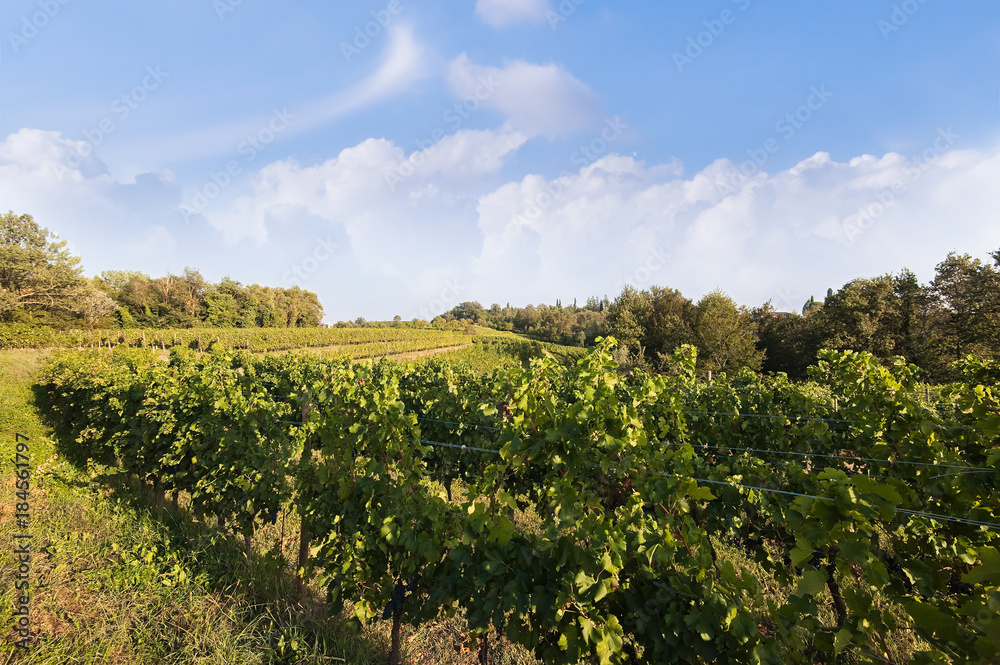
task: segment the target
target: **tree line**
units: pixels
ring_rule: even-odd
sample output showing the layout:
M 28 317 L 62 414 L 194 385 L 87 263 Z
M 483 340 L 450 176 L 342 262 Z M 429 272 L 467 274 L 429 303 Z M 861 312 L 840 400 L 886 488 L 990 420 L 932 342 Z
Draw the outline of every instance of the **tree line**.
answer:
M 442 316 L 442 320 L 470 320 L 480 325 L 516 332 L 544 341 L 588 347 L 599 336 L 613 335 L 620 341 L 619 362 L 653 371 L 666 371 L 668 358 L 681 344 L 691 344 L 699 348 L 698 367 L 699 371 L 733 371 L 744 366 L 757 371 L 782 372 L 801 380 L 821 349 L 865 351 L 888 363 L 896 355 L 922 368 L 927 381 L 942 382 L 954 379 L 953 362 L 972 354 L 985 359 L 1000 358 L 1000 251 L 991 253 L 992 264 L 965 254 L 950 253 L 936 268 L 934 278 L 924 285 L 909 269 L 876 277 L 854 279 L 835 291 L 830 288 L 822 302 L 810 297 L 799 312 L 780 312 L 769 302 L 755 308 L 742 307 L 722 291 L 714 291 L 695 302 L 674 289 L 655 286 L 641 290 L 627 285 L 615 299 L 590 297 L 584 306 L 544 305 L 482 307 L 478 302 L 463 302 Z
M 282 288 L 248 285 L 226 278 L 217 283 L 208 282 L 197 270 L 187 269 L 180 275 L 169 274 L 155 278 L 137 271 L 106 271 L 93 278 L 85 278 L 79 259 L 66 250 L 66 242 L 37 224 L 31 215 L 8 212 L 0 217 L 0 322 L 28 323 L 63 328 L 166 328 L 207 326 L 216 327 L 308 327 L 321 325 L 323 309 L 316 294 L 296 287 Z

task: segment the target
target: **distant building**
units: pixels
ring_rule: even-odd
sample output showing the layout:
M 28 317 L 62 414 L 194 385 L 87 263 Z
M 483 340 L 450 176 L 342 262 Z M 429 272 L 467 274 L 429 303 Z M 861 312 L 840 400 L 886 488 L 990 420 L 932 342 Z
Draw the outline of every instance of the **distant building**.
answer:
M 815 298 L 811 296 L 809 300 L 805 303 L 802 310 L 802 314 L 806 316 L 817 311 L 823 307 L 823 303 L 815 301 Z

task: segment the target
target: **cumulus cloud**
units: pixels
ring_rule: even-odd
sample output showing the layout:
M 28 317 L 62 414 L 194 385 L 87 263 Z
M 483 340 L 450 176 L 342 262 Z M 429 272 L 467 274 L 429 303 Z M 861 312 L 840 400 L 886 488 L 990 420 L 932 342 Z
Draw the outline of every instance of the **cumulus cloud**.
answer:
M 208 215 L 209 221 L 233 240 L 249 237 L 261 241 L 283 237 L 282 226 L 303 219 L 325 219 L 342 239 L 364 280 L 391 278 L 399 282 L 392 288 L 415 304 L 408 306 L 407 317 L 433 315 L 428 304 L 460 274 L 467 274 L 480 236 L 474 222 L 476 198 L 487 184 L 481 178 L 495 175 L 507 156 L 514 153 L 527 138 L 513 132 L 462 130 L 421 151 L 407 155 L 402 148 L 385 139 L 370 139 L 343 151 L 334 158 L 316 165 L 303 165 L 291 160 L 271 163 L 256 176 L 253 193 L 239 198 L 227 209 Z
M 455 96 L 465 99 L 474 99 L 482 106 L 500 111 L 508 117 L 510 126 L 531 136 L 540 135 L 554 137 L 574 132 L 600 121 L 602 117 L 601 106 L 596 94 L 586 85 L 555 64 L 539 65 L 518 60 L 506 63 L 504 68 L 476 65 L 463 53 L 449 64 L 448 81 Z
M 580 285 L 589 283 L 592 292 L 617 291 L 627 282 L 638 286 L 669 285 L 698 296 L 719 286 L 747 304 L 773 300 L 778 308 L 796 309 L 808 298 L 857 276 L 874 275 L 908 266 L 929 279 L 933 267 L 951 249 L 983 254 L 1000 246 L 1000 229 L 993 218 L 1000 207 L 1000 194 L 988 184 L 1000 176 L 1000 154 L 950 150 L 929 161 L 910 161 L 899 155 L 863 156 L 842 164 L 821 152 L 783 172 L 747 174 L 740 166 L 721 159 L 690 178 L 665 177 L 628 158 L 609 156 L 571 175 L 548 181 L 531 175 L 480 198 L 478 223 L 483 233 L 483 248 L 475 264 L 478 274 L 495 277 L 509 261 L 524 261 L 524 253 L 537 255 L 537 282 L 555 297 L 562 293 L 579 293 Z
M 173 242 L 167 238 L 169 227 L 175 225 L 177 218 L 176 207 L 180 200 L 180 187 L 170 172 L 140 174 L 131 182 L 123 182 L 113 177 L 88 142 L 66 139 L 58 132 L 25 128 L 0 140 L 0 200 L 4 208 L 33 215 L 40 224 L 65 237 L 77 251 L 98 247 L 102 243 L 132 243 L 135 248 L 148 247 L 151 256 Z M 143 237 L 157 237 L 159 246 L 155 247 L 139 241 Z
M 1000 208 L 1000 151 L 957 150 L 946 144 L 913 160 L 894 153 L 838 161 L 822 151 L 785 170 L 768 173 L 753 165 L 719 160 L 690 175 L 677 163 L 651 165 L 608 151 L 552 178 L 531 173 L 509 182 L 501 169 L 525 142 L 528 135 L 506 128 L 486 131 L 461 130 L 414 154 L 385 139 L 368 139 L 323 162 L 309 165 L 286 159 L 267 165 L 252 178 L 252 190 L 205 213 L 213 227 L 178 225 L 179 190 L 168 174 L 146 174 L 127 184 L 114 179 L 91 157 L 90 175 L 60 165 L 75 145 L 56 133 L 25 129 L 0 141 L 0 195 L 6 208 L 28 213 L 95 252 L 118 251 L 106 260 L 115 268 L 143 253 L 170 251 L 190 258 L 220 231 L 230 240 L 229 255 L 253 280 L 280 284 L 292 268 L 305 266 L 313 280 L 301 284 L 319 293 L 331 318 L 431 316 L 463 300 L 522 303 L 616 294 L 624 284 L 671 286 L 694 298 L 720 287 L 748 306 L 771 300 L 779 310 L 797 310 L 807 298 L 856 277 L 912 268 L 925 281 L 949 250 L 981 255 L 1000 247 L 1000 229 L 994 216 Z M 198 257 L 180 265 L 209 265 Z M 319 268 L 309 256 L 328 256 Z M 401 176 L 390 187 L 386 174 Z
M 475 11 L 482 21 L 495 27 L 505 27 L 520 22 L 543 22 L 546 18 L 546 12 L 552 8 L 547 0 L 477 0 Z
M 391 196 L 384 190 L 383 168 L 405 157 L 400 148 L 386 141 L 366 141 L 324 164 L 306 168 L 290 162 L 273 165 L 261 173 L 255 194 L 239 212 L 266 225 L 269 208 L 292 205 L 346 228 L 359 263 L 405 282 L 409 300 L 432 297 L 442 274 L 458 275 L 465 285 L 463 299 L 522 302 L 618 293 L 623 284 L 672 286 L 695 298 L 719 287 L 748 305 L 772 300 L 779 309 L 795 310 L 808 298 L 860 275 L 874 275 L 908 266 L 929 279 L 933 267 L 950 249 L 983 253 L 1000 246 L 1000 230 L 989 216 L 1000 208 L 1000 196 L 991 185 L 1000 175 L 1000 154 L 950 150 L 927 162 L 913 162 L 894 154 L 838 162 L 821 152 L 786 170 L 770 174 L 721 160 L 687 177 L 678 164 L 649 165 L 614 153 L 553 179 L 530 174 L 518 181 L 496 184 L 482 183 L 478 192 L 450 179 L 476 161 L 461 150 L 442 150 L 442 164 L 402 182 Z M 456 145 L 477 141 L 496 149 L 504 134 L 448 137 Z
M 317 249 L 342 242 L 327 219 L 294 220 L 293 233 L 286 233 L 280 241 L 261 246 L 236 238 L 227 243 L 223 235 L 199 219 L 185 223 L 178 209 L 182 199 L 181 187 L 171 172 L 137 174 L 130 182 L 114 176 L 86 142 L 66 139 L 59 132 L 23 129 L 0 140 L 0 210 L 31 214 L 38 223 L 68 241 L 70 252 L 83 258 L 82 264 L 88 275 L 111 269 L 139 270 L 154 275 L 180 272 L 187 266 L 200 269 L 207 278 L 215 281 L 227 275 L 246 282 L 292 286 L 283 276 L 291 269 L 302 266 L 304 258 L 315 254 Z M 341 283 L 359 270 L 358 266 L 338 253 L 338 264 L 331 262 L 323 268 Z M 368 294 L 360 296 L 358 292 L 337 299 L 360 311 Z M 315 269 L 312 283 L 301 284 L 307 288 L 318 283 L 323 273 Z M 234 208 L 219 202 L 220 209 L 231 215 Z M 284 220 L 281 208 L 274 209 L 274 219 Z M 342 275 L 330 268 L 343 268 Z

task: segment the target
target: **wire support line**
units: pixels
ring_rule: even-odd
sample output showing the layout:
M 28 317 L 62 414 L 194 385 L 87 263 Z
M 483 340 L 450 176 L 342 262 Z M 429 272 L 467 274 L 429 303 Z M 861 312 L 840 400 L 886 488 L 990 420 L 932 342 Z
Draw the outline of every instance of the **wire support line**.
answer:
M 705 483 L 712 484 L 721 485 L 733 488 L 739 488 L 781 494 L 804 498 L 815 499 L 832 502 L 836 501 L 833 498 L 810 495 L 783 490 L 779 490 L 723 481 L 710 480 L 677 474 L 652 473 L 652 475 L 671 478 L 686 478 Z
M 972 470 L 933 476 L 929 479 L 934 479 L 947 477 L 951 477 L 955 476 L 964 475 L 968 473 L 981 473 L 1000 472 L 1000 470 L 996 469 L 984 469 L 980 470 Z
M 425 421 L 460 426 L 465 426 L 478 429 L 483 429 L 497 431 L 501 431 L 501 428 L 483 425 L 479 425 L 471 423 L 465 423 L 422 417 L 417 417 L 417 421 Z
M 762 414 L 731 412 L 682 410 L 677 413 L 691 415 L 726 416 L 733 417 L 765 419 L 782 419 L 794 422 L 820 422 L 854 424 L 867 424 L 867 421 L 836 418 L 829 418 L 782 414 Z M 503 429 L 497 427 L 437 419 L 417 416 L 417 420 L 497 431 Z M 930 423 L 934 428 L 964 430 L 992 434 L 997 434 L 999 430 L 985 429 L 962 425 L 949 425 L 942 423 Z M 291 396 L 272 395 L 272 400 L 297 400 L 300 396 Z
M 830 455 L 817 453 L 805 453 L 789 451 L 780 451 L 768 449 L 761 449 L 734 447 L 716 446 L 704 444 L 690 444 L 694 449 L 699 447 L 711 449 L 796 456 L 809 457 L 816 457 L 832 459 L 875 462 L 880 463 L 931 466 L 940 468 L 959 469 L 984 472 L 995 471 L 995 469 L 985 469 L 981 467 L 974 467 L 958 465 L 939 464 L 934 462 L 920 462 L 905 460 L 895 460 L 859 457 L 859 456 Z M 654 442 L 659 445 L 676 446 L 686 445 L 681 443 L 661 442 Z
M 664 477 L 685 478 L 709 484 L 722 485 L 730 487 L 787 495 L 830 502 L 835 502 L 835 498 L 811 495 L 783 490 L 765 488 L 730 482 L 698 478 L 676 474 L 653 473 L 652 475 Z M 918 516 L 976 526 L 980 526 L 1000 530 L 1000 524 L 991 523 L 975 520 L 906 509 L 896 508 L 897 512 L 914 516 Z
M 1000 525 L 966 518 L 960 518 L 919 511 L 914 511 L 906 509 L 898 508 L 898 512 L 910 515 L 924 517 L 961 523 L 976 526 L 980 526 L 1000 530 Z
M 815 422 L 859 423 L 864 421 L 855 421 L 843 419 L 838 419 L 811 417 L 789 415 L 783 414 L 752 414 L 706 411 L 680 410 L 680 413 L 694 415 L 728 416 L 735 417 L 770 419 L 782 419 Z
M 775 489 L 717 480 L 711 480 L 675 474 L 648 472 L 652 475 L 670 478 L 687 478 L 704 483 L 798 497 L 831 502 L 836 502 L 833 498 Z M 897 512 L 914 516 L 918 516 L 993 529 L 1000 530 L 1000 524 L 991 523 L 968 519 L 919 511 L 897 508 Z M 412 441 L 427 445 L 494 454 L 501 454 L 501 451 L 471 446 L 438 442 L 420 439 L 410 439 Z M 299 425 L 303 424 L 289 421 L 278 421 Z
M 412 441 L 427 445 L 444 447 L 481 452 L 496 454 L 500 454 L 500 451 L 459 444 L 454 444 L 438 442 L 420 439 L 410 439 Z
M 678 413 L 697 415 L 723 416 L 768 419 L 785 419 L 790 421 L 823 422 L 854 424 L 866 424 L 868 421 L 858 420 L 812 417 L 783 414 L 754 414 L 708 411 L 682 410 Z M 962 425 L 949 425 L 941 423 L 930 423 L 934 427 L 944 429 L 956 429 L 973 431 L 992 434 L 996 434 L 998 430 L 983 429 Z

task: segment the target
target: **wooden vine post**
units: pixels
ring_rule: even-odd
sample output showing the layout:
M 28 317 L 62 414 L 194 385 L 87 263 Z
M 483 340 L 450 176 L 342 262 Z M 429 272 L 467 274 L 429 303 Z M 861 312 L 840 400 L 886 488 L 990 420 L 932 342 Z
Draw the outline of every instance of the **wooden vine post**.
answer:
M 154 506 L 157 511 L 163 511 L 165 507 L 165 491 L 162 479 L 156 478 L 153 483 L 153 494 Z
M 299 599 L 304 599 L 307 583 L 305 569 L 309 556 L 309 549 L 310 535 L 307 515 L 301 515 L 299 548 L 297 566 L 298 576 L 296 582 L 296 594 Z M 307 437 L 304 443 L 300 461 L 300 474 L 303 467 L 312 456 L 312 441 Z M 303 427 L 308 419 L 311 409 L 311 396 L 307 395 L 303 403 L 301 413 L 301 420 Z

